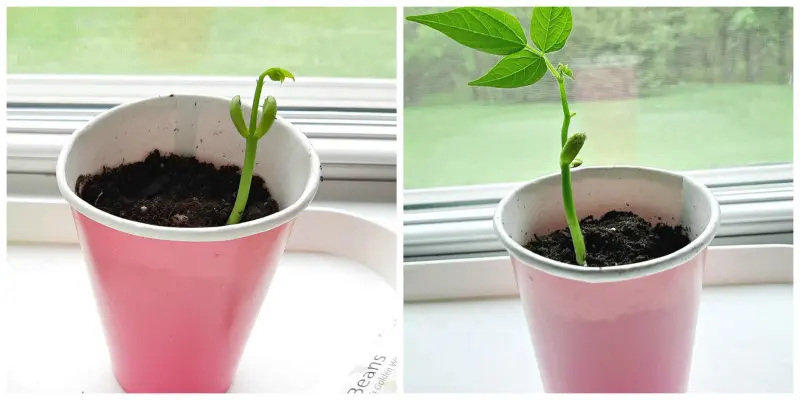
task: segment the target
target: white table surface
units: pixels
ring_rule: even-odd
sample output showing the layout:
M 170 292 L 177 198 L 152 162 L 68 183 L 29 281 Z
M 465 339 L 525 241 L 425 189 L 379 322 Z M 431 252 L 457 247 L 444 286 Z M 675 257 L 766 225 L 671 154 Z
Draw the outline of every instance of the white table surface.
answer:
M 404 309 L 404 392 L 458 392 L 507 393 L 542 392 L 542 387 L 520 302 L 517 298 L 450 302 L 406 303 Z M 792 285 L 757 285 L 753 286 L 723 286 L 704 289 L 699 317 L 690 385 L 690 392 L 738 393 L 743 392 L 791 392 L 793 376 L 793 344 Z

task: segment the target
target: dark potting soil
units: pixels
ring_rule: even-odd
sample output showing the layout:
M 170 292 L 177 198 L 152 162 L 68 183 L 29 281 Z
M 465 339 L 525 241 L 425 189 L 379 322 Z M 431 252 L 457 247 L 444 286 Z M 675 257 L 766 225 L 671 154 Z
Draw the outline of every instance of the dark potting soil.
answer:
M 670 254 L 684 247 L 690 243 L 687 230 L 681 226 L 671 226 L 662 222 L 652 225 L 636 213 L 621 211 L 610 211 L 599 219 L 589 216 L 583 219 L 580 223 L 586 247 L 588 267 L 604 267 L 642 262 Z M 526 249 L 550 259 L 575 265 L 576 261 L 572 239 L 567 227 L 543 236 L 537 236 L 525 245 Z
M 113 168 L 105 167 L 100 174 L 82 176 L 77 180 L 76 192 L 81 198 L 99 209 L 119 217 L 148 224 L 170 227 L 213 227 L 225 225 L 234 205 L 240 179 L 240 168 L 232 165 L 217 168 L 213 164 L 200 161 L 193 157 L 185 157 L 172 154 L 162 155 L 156 150 L 149 154 L 144 161 L 126 164 Z M 279 210 L 279 205 L 271 196 L 262 178 L 254 175 L 242 222 L 253 220 L 273 214 Z

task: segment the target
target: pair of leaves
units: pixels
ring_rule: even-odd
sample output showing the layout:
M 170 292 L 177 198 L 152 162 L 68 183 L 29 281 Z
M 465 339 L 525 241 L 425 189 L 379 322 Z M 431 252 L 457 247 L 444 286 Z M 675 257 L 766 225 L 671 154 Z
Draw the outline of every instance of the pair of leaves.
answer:
M 260 121 L 256 126 L 252 133 L 246 126 L 241 108 L 241 100 L 239 94 L 230 101 L 230 115 L 233 123 L 240 135 L 246 139 L 251 138 L 259 139 L 265 135 L 269 130 L 273 124 L 277 114 L 277 104 L 274 96 L 267 96 L 263 109 Z
M 461 44 L 480 51 L 505 57 L 483 77 L 469 84 L 476 86 L 488 86 L 502 88 L 515 88 L 534 84 L 544 76 L 547 70 L 547 64 L 541 54 L 557 51 L 563 48 L 572 29 L 572 15 L 569 7 L 537 7 L 533 9 L 530 28 L 532 41 L 541 53 L 536 52 L 528 46 L 521 23 L 512 15 L 502 10 L 482 7 L 463 7 L 445 12 L 418 16 L 409 16 L 408 20 L 423 24 L 441 32 Z
M 521 24 L 513 15 L 498 9 L 482 7 L 460 7 L 446 12 L 407 17 L 408 20 L 426 25 L 441 32 L 459 43 L 477 50 L 498 55 L 510 55 L 519 51 L 527 46 L 527 41 Z M 532 14 L 530 29 L 531 37 L 537 48 L 545 53 L 555 52 L 563 48 L 572 29 L 572 15 L 569 7 L 534 7 Z
M 232 98 L 229 106 L 230 114 L 233 123 L 240 135 L 245 138 L 253 138 L 257 140 L 264 136 L 269 130 L 273 124 L 277 114 L 277 104 L 274 96 L 267 96 L 261 115 L 260 121 L 256 124 L 256 121 L 259 108 L 259 101 L 265 77 L 269 77 L 273 81 L 283 83 L 287 78 L 295 80 L 294 75 L 286 69 L 274 67 L 267 70 L 262 73 L 257 80 L 251 117 L 251 125 L 249 130 L 245 123 L 241 107 L 241 99 L 239 95 Z

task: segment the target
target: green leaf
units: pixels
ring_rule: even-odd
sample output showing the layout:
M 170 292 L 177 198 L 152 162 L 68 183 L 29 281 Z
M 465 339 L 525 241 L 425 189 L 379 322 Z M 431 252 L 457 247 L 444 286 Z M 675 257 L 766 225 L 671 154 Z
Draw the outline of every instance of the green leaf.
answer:
M 246 139 L 249 135 L 248 128 L 246 127 L 241 108 L 241 100 L 239 95 L 238 95 L 231 99 L 230 106 L 230 115 L 233 123 L 240 135 Z
M 280 68 L 274 67 L 266 71 L 266 75 L 273 81 L 280 81 L 282 84 L 286 78 L 291 78 L 294 82 L 295 78 L 293 74 L 287 70 Z
M 276 118 L 277 110 L 277 104 L 275 98 L 272 96 L 267 96 L 264 103 L 263 110 L 259 124 L 255 132 L 255 138 L 259 139 L 265 135 L 269 130 L 273 124 Z
M 461 7 L 446 12 L 407 17 L 408 21 L 416 22 L 430 27 L 442 33 L 461 44 L 477 50 L 496 55 L 510 55 L 523 49 L 528 44 L 521 24 L 513 15 L 501 10 L 482 7 Z
M 563 48 L 572 29 L 572 15 L 569 7 L 536 7 L 533 9 L 530 29 L 531 39 L 538 48 L 545 53 L 555 52 Z
M 505 57 L 484 76 L 468 84 L 472 86 L 487 86 L 499 88 L 517 88 L 532 85 L 541 79 L 545 74 L 547 70 L 546 64 L 543 58 L 527 49 L 521 51 Z
M 575 160 L 577 156 L 584 144 L 586 139 L 585 133 L 575 133 L 568 139 L 566 143 L 562 149 L 560 156 L 560 162 L 562 166 L 569 165 Z

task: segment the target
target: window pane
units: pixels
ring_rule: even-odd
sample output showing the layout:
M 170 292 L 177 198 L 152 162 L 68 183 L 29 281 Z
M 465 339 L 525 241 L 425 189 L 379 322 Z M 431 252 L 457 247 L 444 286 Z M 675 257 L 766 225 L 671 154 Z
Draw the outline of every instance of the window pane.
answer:
M 8 72 L 13 74 L 26 73 L 71 74 L 151 74 L 251 76 L 270 66 L 282 66 L 299 76 L 395 78 L 396 11 L 394 7 L 372 8 L 263 8 L 8 8 Z
M 573 31 L 564 49 L 548 56 L 553 64 L 565 63 L 573 70 L 576 80 L 566 83 L 571 110 L 577 113 L 569 132 L 587 132 L 588 139 L 581 153 L 584 165 L 631 164 L 681 170 L 689 170 L 792 161 L 792 10 L 788 8 L 753 8 L 573 8 Z M 556 81 L 549 74 L 533 87 L 514 89 L 477 88 L 466 85 L 486 72 L 501 58 L 465 48 L 436 31 L 415 23 L 405 22 L 405 133 L 405 185 L 406 189 L 528 180 L 547 173 L 557 172 L 562 114 Z M 530 20 L 530 8 L 508 8 L 521 22 L 527 33 Z M 406 16 L 447 10 L 443 8 L 406 8 Z

